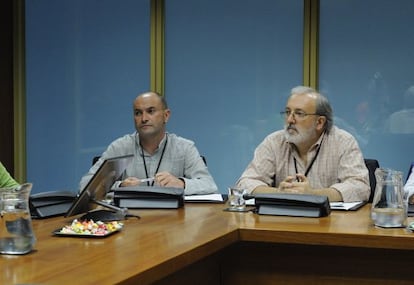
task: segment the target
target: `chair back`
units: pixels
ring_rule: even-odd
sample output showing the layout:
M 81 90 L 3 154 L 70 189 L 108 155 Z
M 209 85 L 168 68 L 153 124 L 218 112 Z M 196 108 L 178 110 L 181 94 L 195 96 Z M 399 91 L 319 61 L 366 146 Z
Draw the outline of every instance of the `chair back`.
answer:
M 93 165 L 99 160 L 100 156 L 96 156 L 94 157 L 93 157 L 92 161 L 92 165 Z

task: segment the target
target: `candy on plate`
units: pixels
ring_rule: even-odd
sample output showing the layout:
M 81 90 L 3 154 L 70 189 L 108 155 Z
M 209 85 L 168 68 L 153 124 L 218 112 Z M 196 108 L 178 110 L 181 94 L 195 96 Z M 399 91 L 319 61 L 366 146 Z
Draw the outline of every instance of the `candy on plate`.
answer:
M 88 220 L 81 221 L 81 220 L 74 219 L 70 225 L 65 226 L 56 232 L 61 234 L 80 235 L 85 235 L 104 236 L 114 232 L 118 231 L 123 228 L 123 223 L 116 221 L 107 222 Z

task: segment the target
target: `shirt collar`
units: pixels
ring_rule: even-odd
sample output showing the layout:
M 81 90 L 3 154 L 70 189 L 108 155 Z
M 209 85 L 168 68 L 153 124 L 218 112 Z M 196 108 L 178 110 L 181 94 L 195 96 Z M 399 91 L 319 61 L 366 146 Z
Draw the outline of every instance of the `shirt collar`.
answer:
M 167 139 L 168 133 L 169 132 L 165 132 L 165 133 L 164 137 L 163 137 L 154 153 L 154 154 L 158 152 L 165 144 Z M 137 131 L 135 134 L 137 146 L 144 151 L 145 154 L 146 152 L 146 151 L 142 149 L 140 142 L 139 135 Z

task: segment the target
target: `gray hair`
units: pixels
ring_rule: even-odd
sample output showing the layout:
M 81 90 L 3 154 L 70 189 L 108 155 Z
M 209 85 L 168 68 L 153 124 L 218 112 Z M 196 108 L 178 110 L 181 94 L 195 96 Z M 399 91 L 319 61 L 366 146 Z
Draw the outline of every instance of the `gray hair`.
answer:
M 291 95 L 298 94 L 309 94 L 316 95 L 316 109 L 315 113 L 326 118 L 326 120 L 324 128 L 327 134 L 330 131 L 333 125 L 333 113 L 332 108 L 327 98 L 323 95 L 314 89 L 310 87 L 304 86 L 298 86 L 291 89 Z

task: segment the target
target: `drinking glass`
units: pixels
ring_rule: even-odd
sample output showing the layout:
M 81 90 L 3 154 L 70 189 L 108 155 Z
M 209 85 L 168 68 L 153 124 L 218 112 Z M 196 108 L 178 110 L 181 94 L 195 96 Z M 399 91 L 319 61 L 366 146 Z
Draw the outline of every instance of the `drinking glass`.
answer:
M 246 190 L 242 188 L 238 187 L 229 187 L 228 189 L 229 205 L 230 207 L 226 209 L 229 211 L 233 211 L 242 212 L 246 211 L 246 203 L 244 198 L 243 195 L 246 194 Z
M 26 183 L 19 186 L 8 188 L 0 188 L 0 211 L 1 215 L 0 220 L 0 254 L 25 254 L 31 252 L 36 239 L 33 231 L 30 210 L 28 201 L 32 187 L 32 183 Z

